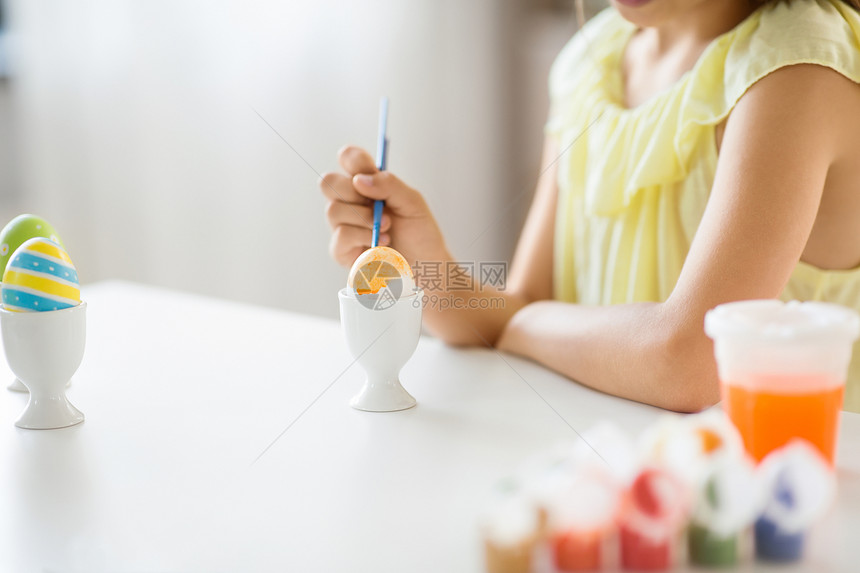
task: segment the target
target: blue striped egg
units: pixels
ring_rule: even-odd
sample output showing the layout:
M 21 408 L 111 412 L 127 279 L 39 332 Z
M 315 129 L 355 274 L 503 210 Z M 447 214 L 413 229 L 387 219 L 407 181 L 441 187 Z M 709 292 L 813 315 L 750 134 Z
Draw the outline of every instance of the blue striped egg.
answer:
M 27 240 L 15 250 L 9 261 L 3 274 L 2 293 L 2 304 L 5 309 L 18 312 L 50 311 L 70 308 L 80 303 L 80 287 L 76 269 L 68 254 L 60 245 L 49 239 L 38 237 Z

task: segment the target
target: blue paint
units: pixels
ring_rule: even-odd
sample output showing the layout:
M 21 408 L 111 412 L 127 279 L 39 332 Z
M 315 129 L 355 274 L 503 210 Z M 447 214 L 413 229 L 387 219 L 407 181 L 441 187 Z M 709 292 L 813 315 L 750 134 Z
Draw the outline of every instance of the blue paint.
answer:
M 780 530 L 774 522 L 766 517 L 762 517 L 755 522 L 755 533 L 756 555 L 758 559 L 782 562 L 796 561 L 802 558 L 805 538 L 805 533 L 801 532 L 793 534 L 788 534 Z
M 9 306 L 16 307 L 33 311 L 47 311 L 60 310 L 73 307 L 74 305 L 40 296 L 27 292 L 21 291 L 7 285 L 2 291 L 3 303 Z
M 63 280 L 73 283 L 78 284 L 79 280 L 75 269 L 50 259 L 46 258 L 40 254 L 36 254 L 28 252 L 18 252 L 15 256 L 13 260 L 9 262 L 8 268 L 30 271 L 51 275 Z
M 805 536 L 804 532 L 789 534 L 782 531 L 767 515 L 763 515 L 755 524 L 756 551 L 758 558 L 773 561 L 779 561 L 783 562 L 799 560 L 802 556 Z M 797 504 L 794 488 L 787 471 L 783 470 L 776 477 L 773 488 L 771 503 L 780 506 L 785 510 L 795 509 Z

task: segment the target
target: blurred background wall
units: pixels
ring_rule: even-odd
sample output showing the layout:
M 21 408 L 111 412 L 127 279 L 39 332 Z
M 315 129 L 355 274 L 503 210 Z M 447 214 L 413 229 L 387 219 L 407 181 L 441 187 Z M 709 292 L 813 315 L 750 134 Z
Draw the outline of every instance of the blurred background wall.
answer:
M 336 150 L 349 142 L 374 150 L 379 96 L 390 96 L 390 169 L 426 194 L 457 257 L 463 260 L 509 260 L 538 174 L 543 122 L 547 107 L 546 75 L 553 57 L 577 28 L 572 0 L 292 0 L 2 0 L 8 74 L 0 70 L 0 215 L 3 223 L 19 212 L 40 213 L 58 228 L 84 282 L 121 278 L 331 317 L 337 316 L 336 294 L 347 276 L 326 254 L 329 236 L 315 174 L 336 169 Z M 258 112 L 295 149 L 296 153 L 258 116 Z M 590 14 L 602 5 L 597 1 L 586 4 Z

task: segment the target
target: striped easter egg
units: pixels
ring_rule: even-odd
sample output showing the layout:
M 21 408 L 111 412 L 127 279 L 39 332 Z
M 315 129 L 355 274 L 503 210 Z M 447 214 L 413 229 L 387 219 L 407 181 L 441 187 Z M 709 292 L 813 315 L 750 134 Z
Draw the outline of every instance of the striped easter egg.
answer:
M 60 310 L 78 305 L 80 301 L 80 287 L 76 270 L 69 256 L 61 246 L 49 239 L 38 237 L 25 241 L 12 255 L 3 274 L 2 289 L 2 304 L 6 310 L 23 312 Z

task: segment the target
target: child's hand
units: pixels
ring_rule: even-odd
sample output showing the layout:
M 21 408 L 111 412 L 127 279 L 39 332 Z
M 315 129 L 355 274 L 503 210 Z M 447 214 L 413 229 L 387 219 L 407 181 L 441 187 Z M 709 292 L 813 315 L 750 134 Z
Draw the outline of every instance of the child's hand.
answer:
M 410 264 L 414 265 L 416 261 L 446 261 L 450 259 L 440 230 L 422 195 L 389 172 L 379 172 L 369 154 L 359 147 L 347 146 L 340 150 L 338 159 L 347 176 L 337 173 L 326 173 L 318 184 L 328 200 L 326 217 L 333 230 L 330 246 L 331 256 L 341 265 L 350 266 L 363 251 L 370 248 L 373 222 L 373 200 L 381 199 L 386 201 L 384 214 L 381 221 L 379 242 L 381 246 L 390 246 L 400 251 Z

